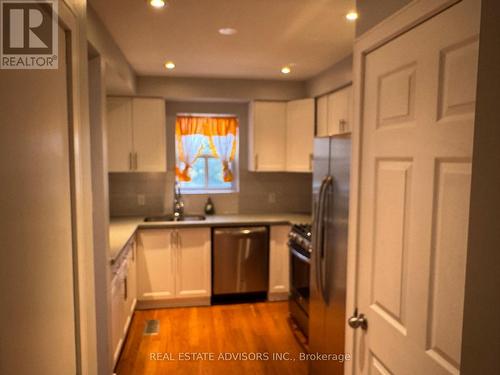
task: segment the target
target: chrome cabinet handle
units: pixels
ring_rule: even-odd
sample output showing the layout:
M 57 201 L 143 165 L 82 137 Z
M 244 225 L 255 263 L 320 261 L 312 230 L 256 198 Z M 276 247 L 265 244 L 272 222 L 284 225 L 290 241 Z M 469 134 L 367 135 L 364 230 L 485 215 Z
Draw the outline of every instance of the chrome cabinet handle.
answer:
M 359 314 L 358 316 L 358 310 L 356 307 L 354 313 L 348 320 L 348 324 L 351 328 L 356 329 L 360 328 L 363 330 L 367 330 L 368 326 L 368 322 L 364 314 Z
M 313 169 L 313 155 L 311 152 L 309 155 L 309 170 L 312 171 Z
M 134 170 L 138 170 L 138 155 L 136 151 L 134 154 Z
M 129 170 L 133 170 L 133 159 L 132 152 L 129 152 Z
M 128 283 L 127 278 L 126 276 L 123 280 L 124 282 L 124 300 L 126 301 L 128 298 Z
M 339 120 L 339 128 L 341 133 L 344 133 L 345 131 L 345 127 L 347 123 L 347 121 L 343 119 Z

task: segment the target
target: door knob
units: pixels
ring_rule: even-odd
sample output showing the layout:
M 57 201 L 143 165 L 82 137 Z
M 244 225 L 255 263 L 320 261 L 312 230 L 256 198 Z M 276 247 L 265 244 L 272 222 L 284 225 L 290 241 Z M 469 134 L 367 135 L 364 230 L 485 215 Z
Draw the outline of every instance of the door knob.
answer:
M 358 315 L 358 309 L 356 308 L 354 312 L 354 315 L 349 318 L 348 321 L 349 326 L 354 329 L 360 328 L 365 331 L 368 327 L 368 323 L 366 318 L 363 313 Z

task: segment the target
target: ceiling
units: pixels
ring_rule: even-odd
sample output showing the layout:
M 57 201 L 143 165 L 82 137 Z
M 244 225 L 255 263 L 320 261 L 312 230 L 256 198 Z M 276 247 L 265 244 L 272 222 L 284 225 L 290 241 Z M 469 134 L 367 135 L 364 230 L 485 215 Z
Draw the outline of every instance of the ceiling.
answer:
M 88 0 L 91 4 L 138 75 L 198 77 L 212 77 L 303 80 L 311 78 L 351 53 L 354 39 L 354 24 L 345 20 L 345 14 L 355 8 L 354 0 L 167 0 L 169 5 L 161 9 L 153 9 L 147 0 Z M 219 34 L 218 29 L 229 26 L 238 30 L 237 35 L 225 36 Z M 292 72 L 287 75 L 280 74 L 281 67 L 292 63 Z M 176 68 L 170 72 L 163 66 L 167 60 L 175 61 Z

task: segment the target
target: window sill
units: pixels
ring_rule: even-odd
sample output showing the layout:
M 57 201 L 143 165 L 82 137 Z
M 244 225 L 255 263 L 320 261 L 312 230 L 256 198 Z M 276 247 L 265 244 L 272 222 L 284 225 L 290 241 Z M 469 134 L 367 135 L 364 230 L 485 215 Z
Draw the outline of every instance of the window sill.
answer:
M 181 188 L 181 193 L 184 195 L 204 195 L 225 194 L 237 194 L 238 192 L 237 190 L 231 189 L 193 189 Z

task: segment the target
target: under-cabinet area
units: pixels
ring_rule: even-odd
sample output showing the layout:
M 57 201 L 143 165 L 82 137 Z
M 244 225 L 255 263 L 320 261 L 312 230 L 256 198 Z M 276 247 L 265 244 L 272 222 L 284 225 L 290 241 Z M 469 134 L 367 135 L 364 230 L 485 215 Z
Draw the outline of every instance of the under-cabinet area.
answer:
M 111 306 L 112 350 L 114 363 L 117 363 L 135 310 L 143 310 L 193 306 L 206 306 L 226 301 L 264 300 L 273 301 L 287 301 L 289 295 L 290 271 L 288 240 L 292 223 L 311 221 L 308 215 L 256 215 L 252 217 L 213 217 L 205 224 L 187 222 L 172 224 L 143 222 L 142 218 L 112 220 L 110 230 L 111 252 Z M 224 254 L 232 254 L 232 258 L 219 263 L 219 267 L 214 266 L 214 258 L 221 257 L 221 252 L 214 256 L 214 251 L 223 244 L 217 236 L 224 239 L 224 232 L 241 234 L 233 241 L 226 241 Z M 257 250 L 250 254 L 250 239 L 253 233 L 260 234 L 261 240 L 252 245 Z M 222 292 L 214 300 L 214 282 Z M 231 280 L 230 272 L 236 277 L 237 281 Z M 264 293 L 246 293 L 259 291 Z M 260 284 L 265 279 L 265 285 Z

